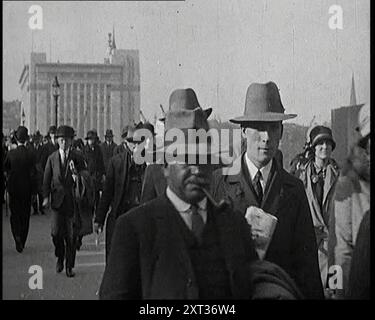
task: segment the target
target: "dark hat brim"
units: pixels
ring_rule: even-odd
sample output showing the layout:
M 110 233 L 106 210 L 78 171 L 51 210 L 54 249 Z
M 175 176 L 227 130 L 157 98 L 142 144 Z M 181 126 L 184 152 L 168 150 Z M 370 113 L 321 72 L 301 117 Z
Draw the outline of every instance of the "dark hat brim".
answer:
M 219 164 L 219 167 L 223 167 L 231 165 L 232 163 L 227 157 L 224 152 L 219 152 L 215 151 L 211 148 L 204 148 L 203 153 L 196 144 L 191 144 L 191 148 L 189 148 L 189 144 L 179 144 L 173 143 L 173 148 L 168 148 L 171 144 L 161 147 L 149 152 L 158 154 L 162 153 L 165 156 L 169 155 L 173 155 L 174 158 L 190 156 L 205 156 L 210 158 L 209 164 L 214 166 Z M 176 150 L 183 151 L 176 154 Z
M 213 109 L 210 107 L 211 108 L 203 109 L 204 114 L 205 112 L 206 119 L 208 119 L 211 114 Z M 161 117 L 163 118 L 159 118 L 159 121 L 165 122 L 166 117 Z
M 294 114 L 286 114 L 274 112 L 265 112 L 267 113 L 262 113 L 256 114 L 246 115 L 234 118 L 235 119 L 230 119 L 230 122 L 235 123 L 239 123 L 239 124 L 247 122 L 273 122 L 286 120 L 294 118 L 298 115 Z

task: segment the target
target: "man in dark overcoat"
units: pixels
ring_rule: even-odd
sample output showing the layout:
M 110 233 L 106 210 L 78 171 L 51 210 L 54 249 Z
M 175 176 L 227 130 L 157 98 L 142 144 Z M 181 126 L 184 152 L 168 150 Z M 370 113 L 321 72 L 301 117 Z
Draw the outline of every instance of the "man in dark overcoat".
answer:
M 99 201 L 99 193 L 102 189 L 102 185 L 104 180 L 105 171 L 105 167 L 103 159 L 103 155 L 100 146 L 96 142 L 98 138 L 97 134 L 94 130 L 89 130 L 86 137 L 87 143 L 83 149 L 83 153 L 87 166 L 89 172 L 93 179 L 95 187 L 95 209 Z
M 121 133 L 122 142 L 114 148 L 113 152 L 113 156 L 114 155 L 127 151 L 130 152 L 130 150 L 128 144 L 127 139 L 129 132 L 129 128 L 130 128 L 134 127 L 130 125 L 126 125 L 123 129 Z M 135 131 L 132 129 L 131 129 L 131 131 Z M 133 132 L 131 132 L 132 135 Z
M 323 298 L 323 291 L 319 271 L 316 243 L 313 224 L 307 199 L 302 182 L 285 171 L 278 163 L 275 158 L 283 130 L 282 121 L 296 116 L 284 114 L 284 108 L 281 102 L 279 91 L 275 83 L 269 82 L 265 84 L 254 83 L 250 85 L 247 91 L 244 115 L 230 120 L 241 125 L 242 132 L 247 141 L 247 150 L 233 163 L 233 168 L 240 168 L 236 172 L 226 173 L 221 170 L 216 171 L 212 189 L 215 198 L 220 199 L 224 198 L 231 202 L 234 208 L 248 218 L 251 207 L 255 207 L 256 211 L 273 215 L 278 221 L 264 259 L 279 265 L 293 278 L 306 298 L 311 299 L 318 299 Z M 254 230 L 253 236 L 256 244 L 263 230 Z
M 178 162 L 166 164 L 164 172 L 169 185 L 165 193 L 155 199 L 132 210 L 118 219 L 112 241 L 112 246 L 99 293 L 100 299 L 250 299 L 251 293 L 249 264 L 257 259 L 252 242 L 250 228 L 243 217 L 224 207 L 210 201 L 203 190 L 208 187 L 212 171 L 211 164 L 189 163 L 187 155 L 189 143 L 196 145 L 196 139 L 190 139 L 183 144 L 183 152 L 179 147 Z M 201 109 L 182 110 L 185 104 L 194 105 L 197 99 L 192 89 L 183 89 L 172 92 L 170 103 L 181 105 L 180 110 L 167 113 L 166 129 L 181 128 L 187 136 L 187 129 L 199 129 L 208 130 L 208 124 Z M 208 144 L 207 153 L 210 159 L 211 154 Z M 196 159 L 197 154 L 188 154 Z
M 11 229 L 15 242 L 17 251 L 21 253 L 24 249 L 28 234 L 31 208 L 31 200 L 33 191 L 36 192 L 36 175 L 35 158 L 32 152 L 26 148 L 26 142 L 29 138 L 27 128 L 23 126 L 19 126 L 15 134 L 15 137 L 17 141 L 17 148 L 8 152 L 4 162 L 4 170 L 7 175 L 7 188 L 9 196 L 10 221 Z
M 74 130 L 71 126 L 62 125 L 57 129 L 56 136 L 59 148 L 48 157 L 44 173 L 43 186 L 43 193 L 44 197 L 43 206 L 46 207 L 49 202 L 49 198 L 51 195 L 52 227 L 51 233 L 57 259 L 56 270 L 59 274 L 64 268 L 64 258 L 65 260 L 65 268 L 67 277 L 74 277 L 75 273 L 73 271 L 75 261 L 77 238 L 78 232 L 80 227 L 77 222 L 74 207 L 74 196 L 73 191 L 79 172 L 87 168 L 81 153 L 71 148 L 74 135 Z
M 107 129 L 105 135 L 105 141 L 102 143 L 100 145 L 103 156 L 103 158 L 105 170 L 107 169 L 110 158 L 112 158 L 113 154 L 114 154 L 114 150 L 117 146 L 117 145 L 113 140 L 113 132 L 111 129 Z
M 129 146 L 129 150 L 125 149 L 124 152 L 115 155 L 110 159 L 107 170 L 102 196 L 99 202 L 99 205 L 94 218 L 94 231 L 98 233 L 103 229 L 104 224 L 106 224 L 106 260 L 108 257 L 111 246 L 111 241 L 116 220 L 119 216 L 130 210 L 130 209 L 139 205 L 140 201 L 142 182 L 144 171 L 144 165 L 139 165 L 134 162 L 132 152 L 135 145 L 133 138 L 134 129 L 130 129 L 130 133 L 127 137 Z

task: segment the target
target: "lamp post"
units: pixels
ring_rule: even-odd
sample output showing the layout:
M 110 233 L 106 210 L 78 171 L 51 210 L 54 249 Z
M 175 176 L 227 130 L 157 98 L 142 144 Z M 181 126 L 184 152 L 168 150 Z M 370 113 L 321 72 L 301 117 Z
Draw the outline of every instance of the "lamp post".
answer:
M 21 118 L 22 122 L 22 126 L 25 126 L 25 122 L 26 118 L 25 113 L 23 108 L 22 111 Z
M 60 86 L 56 75 L 55 78 L 52 84 L 53 91 L 53 95 L 55 102 L 55 122 L 56 128 L 58 125 L 58 98 L 60 95 Z

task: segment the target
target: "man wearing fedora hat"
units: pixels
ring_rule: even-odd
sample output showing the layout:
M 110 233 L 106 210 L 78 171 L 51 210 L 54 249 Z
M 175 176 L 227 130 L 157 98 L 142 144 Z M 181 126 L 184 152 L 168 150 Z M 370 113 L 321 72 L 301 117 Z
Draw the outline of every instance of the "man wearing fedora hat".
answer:
M 213 169 L 212 164 L 220 160 L 221 155 L 215 152 L 209 139 L 202 141 L 196 130 L 208 133 L 209 127 L 206 116 L 200 108 L 191 109 L 182 107 L 166 114 L 166 139 L 164 147 L 157 150 L 164 154 L 164 174 L 167 180 L 167 189 L 162 195 L 132 210 L 118 219 L 112 241 L 112 247 L 99 292 L 100 299 L 261 299 L 293 299 L 301 297 L 293 281 L 282 269 L 271 263 L 266 264 L 258 260 L 251 237 L 251 229 L 242 215 L 235 213 L 225 201 L 217 203 L 211 196 L 208 190 Z M 181 103 L 185 100 L 183 91 L 177 90 L 172 93 Z M 183 141 L 169 141 L 170 133 L 183 137 Z
M 128 146 L 124 147 L 122 151 L 114 155 L 109 161 L 106 173 L 102 196 L 100 200 L 95 214 L 94 223 L 94 230 L 97 234 L 103 229 L 104 223 L 106 226 L 106 258 L 107 260 L 111 247 L 111 241 L 116 219 L 121 215 L 125 213 L 132 208 L 139 205 L 140 200 L 141 184 L 144 170 L 137 165 L 133 159 L 133 149 L 137 143 L 132 139 L 136 128 L 128 125 L 126 139 Z M 117 149 L 121 147 L 118 145 Z
M 157 197 L 165 192 L 167 186 L 167 182 L 163 172 L 163 165 L 156 163 L 148 165 L 145 171 L 145 175 L 142 188 L 141 202 L 144 203 Z M 197 96 L 195 92 L 191 87 L 186 89 L 178 89 L 173 92 L 170 97 L 169 102 L 169 111 L 188 110 L 193 110 L 197 108 L 201 109 L 205 118 L 208 119 L 212 112 L 212 108 L 202 109 L 199 102 Z M 165 122 L 165 116 L 158 120 Z
M 48 143 L 44 144 L 41 150 L 40 160 L 43 171 L 44 172 L 45 167 L 48 157 L 55 151 L 59 148 L 56 137 L 55 137 L 57 129 L 55 125 L 51 125 L 53 126 L 50 126 L 48 132 L 48 136 L 49 138 Z
M 182 97 L 173 102 L 179 101 L 181 108 L 167 112 L 165 130 L 180 129 L 187 141 L 178 146 L 177 161 L 168 163 L 168 159 L 173 160 L 175 155 L 169 143 L 161 151 L 165 156 L 164 172 L 168 187 L 162 195 L 132 210 L 127 214 L 118 218 L 112 240 L 112 245 L 99 293 L 100 299 L 217 299 L 234 298 L 243 299 L 250 298 L 250 274 L 247 264 L 256 259 L 248 226 L 242 216 L 235 216 L 231 210 L 210 201 L 206 194 L 212 172 L 210 161 L 213 155 L 207 142 L 200 143 L 206 153 L 199 154 L 191 150 L 190 146 L 200 150 L 195 139 L 191 139 L 187 133 L 189 129 L 197 129 L 209 130 L 205 113 L 199 108 L 186 108 L 181 104 L 187 100 Z M 199 163 L 200 155 L 207 156 L 208 164 Z M 186 94 L 182 91 L 177 90 L 172 93 L 172 97 Z M 194 164 L 188 162 L 191 158 L 195 160 Z
M 29 139 L 27 127 L 19 126 L 15 134 L 15 137 L 17 141 L 17 148 L 8 152 L 4 162 L 4 170 L 7 175 L 7 186 L 9 197 L 10 219 L 11 229 L 15 242 L 17 251 L 21 253 L 25 246 L 29 229 L 29 225 L 31 206 L 31 200 L 33 192 L 36 192 L 36 176 L 35 157 L 26 147 L 26 143 Z
M 100 145 L 97 143 L 99 139 L 96 130 L 89 130 L 85 139 L 87 142 L 83 149 L 83 153 L 87 166 L 88 171 L 92 179 L 94 187 L 94 205 L 92 215 L 94 216 L 99 202 L 100 196 L 100 192 L 103 188 L 103 185 L 105 177 L 105 168 L 102 151 Z M 82 244 L 82 236 L 80 236 L 77 245 L 77 249 L 79 250 Z
M 87 168 L 84 159 L 81 153 L 71 148 L 74 135 L 74 130 L 71 126 L 62 125 L 57 129 L 56 136 L 59 148 L 48 157 L 44 173 L 43 186 L 43 193 L 44 197 L 43 206 L 46 207 L 49 202 L 49 198 L 51 195 L 52 227 L 51 233 L 57 259 L 56 272 L 61 272 L 64 268 L 64 258 L 67 277 L 74 277 L 73 269 L 75 261 L 77 238 L 79 227 L 75 214 L 73 193 L 73 189 L 78 180 L 79 172 Z
M 268 248 L 265 253 L 264 259 L 273 262 L 283 268 L 295 281 L 306 298 L 311 299 L 323 298 L 322 284 L 320 280 L 315 235 L 308 202 L 302 182 L 285 171 L 278 163 L 275 158 L 283 130 L 282 121 L 295 117 L 296 115 L 285 114 L 277 86 L 272 81 L 265 84 L 253 83 L 247 89 L 244 115 L 231 120 L 231 122 L 240 124 L 243 135 L 247 142 L 246 151 L 234 161 L 234 166 L 242 168 L 237 174 L 225 175 L 220 171 L 216 171 L 213 186 L 214 197 L 218 199 L 225 198 L 231 202 L 234 208 L 243 214 L 249 222 L 254 221 L 254 217 L 260 221 L 259 226 L 252 228 L 252 235 L 258 248 L 263 246 L 262 240 L 266 234 L 268 238 Z M 266 233 L 266 222 L 270 216 L 273 221 L 277 221 L 273 234 Z
M 105 170 L 107 169 L 110 158 L 114 155 L 114 150 L 117 146 L 117 144 L 113 141 L 113 137 L 114 137 L 112 129 L 107 129 L 105 135 L 105 141 L 100 145 L 103 156 L 103 158 Z
M 96 142 L 98 141 L 98 137 L 96 132 L 92 130 L 89 130 L 86 137 L 87 143 L 83 149 L 83 153 L 87 164 L 88 170 L 91 176 L 93 176 L 97 190 L 98 195 L 100 190 L 102 190 L 102 184 L 104 180 L 105 171 L 105 167 L 104 163 L 103 156 L 100 146 Z

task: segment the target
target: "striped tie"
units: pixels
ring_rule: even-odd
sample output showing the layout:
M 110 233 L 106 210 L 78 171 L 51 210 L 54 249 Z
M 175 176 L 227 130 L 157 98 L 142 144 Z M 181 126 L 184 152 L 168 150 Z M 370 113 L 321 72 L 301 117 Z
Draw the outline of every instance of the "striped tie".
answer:
M 253 180 L 253 186 L 255 190 L 258 200 L 259 205 L 261 205 L 263 196 L 263 191 L 260 180 L 261 180 L 262 176 L 261 171 L 260 173 L 259 169 L 255 176 Z

